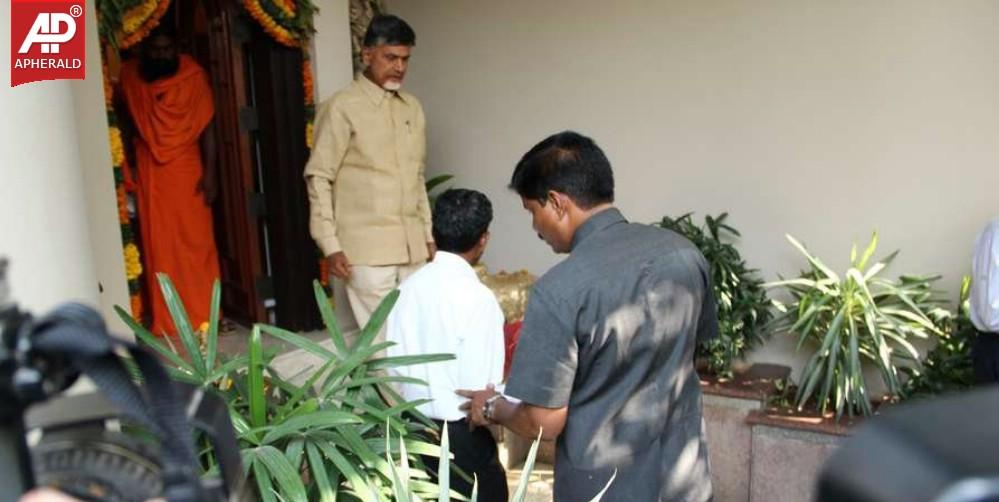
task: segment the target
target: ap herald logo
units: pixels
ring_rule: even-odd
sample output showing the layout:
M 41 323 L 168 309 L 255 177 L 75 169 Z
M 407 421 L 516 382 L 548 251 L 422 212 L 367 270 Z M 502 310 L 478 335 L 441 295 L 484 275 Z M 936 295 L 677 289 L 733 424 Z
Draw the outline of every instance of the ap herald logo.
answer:
M 11 87 L 37 81 L 63 79 L 85 79 L 86 39 L 85 35 L 84 0 L 11 0 Z

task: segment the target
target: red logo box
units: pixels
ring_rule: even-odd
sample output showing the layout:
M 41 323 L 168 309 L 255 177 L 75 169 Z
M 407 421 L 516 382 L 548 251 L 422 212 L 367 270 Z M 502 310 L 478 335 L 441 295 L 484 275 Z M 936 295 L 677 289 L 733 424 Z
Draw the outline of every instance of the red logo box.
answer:
M 28 82 L 62 79 L 85 79 L 86 71 L 85 0 L 11 0 L 11 88 Z

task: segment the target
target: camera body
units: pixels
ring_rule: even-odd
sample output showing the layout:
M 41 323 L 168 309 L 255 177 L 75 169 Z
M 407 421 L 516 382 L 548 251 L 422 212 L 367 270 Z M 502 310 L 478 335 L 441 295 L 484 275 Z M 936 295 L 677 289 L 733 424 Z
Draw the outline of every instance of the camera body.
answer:
M 87 307 L 70 303 L 37 320 L 7 300 L 6 261 L 0 258 L 0 403 L 0 500 L 15 500 L 35 486 L 48 486 L 84 500 L 135 501 L 163 498 L 169 501 L 205 502 L 243 499 L 243 475 L 238 446 L 224 401 L 193 386 L 172 381 L 152 353 L 132 343 L 109 336 L 98 313 Z M 196 429 L 206 440 L 219 464 L 219 474 L 213 477 L 201 477 L 194 445 Z M 98 390 L 69 396 L 65 392 L 83 373 L 97 385 Z M 121 357 L 128 354 L 133 368 L 126 367 Z

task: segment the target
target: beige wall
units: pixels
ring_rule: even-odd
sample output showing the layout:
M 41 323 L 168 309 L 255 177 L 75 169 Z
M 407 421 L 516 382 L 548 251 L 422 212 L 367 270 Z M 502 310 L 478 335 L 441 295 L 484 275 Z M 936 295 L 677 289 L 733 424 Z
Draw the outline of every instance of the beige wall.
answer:
M 352 81 L 353 77 L 349 20 L 349 0 L 324 0 L 320 5 L 320 11 L 314 22 L 316 33 L 313 40 L 314 52 L 315 87 L 317 101 L 325 100 Z M 343 284 L 339 281 L 334 281 L 334 301 L 338 320 L 343 329 L 353 329 L 358 327 L 350 309 Z
M 663 214 L 731 212 L 731 222 L 744 233 L 740 248 L 751 265 L 761 268 L 768 279 L 798 271 L 804 264 L 783 238 L 790 232 L 839 269 L 847 263 L 851 242 L 865 240 L 877 228 L 885 251 L 903 250 L 889 273 L 943 274 L 948 297 L 955 296 L 960 276 L 966 273 L 974 236 L 988 218 L 999 215 L 999 45 L 999 3 L 987 1 L 693 1 L 504 0 L 392 1 L 387 7 L 413 24 L 419 39 L 407 85 L 422 100 L 428 116 L 430 172 L 456 173 L 458 185 L 484 190 L 493 200 L 497 213 L 487 260 L 492 268 L 545 270 L 557 260 L 531 230 L 519 201 L 504 188 L 519 156 L 547 134 L 571 127 L 594 137 L 608 153 L 616 171 L 618 204 L 634 221 L 655 221 Z

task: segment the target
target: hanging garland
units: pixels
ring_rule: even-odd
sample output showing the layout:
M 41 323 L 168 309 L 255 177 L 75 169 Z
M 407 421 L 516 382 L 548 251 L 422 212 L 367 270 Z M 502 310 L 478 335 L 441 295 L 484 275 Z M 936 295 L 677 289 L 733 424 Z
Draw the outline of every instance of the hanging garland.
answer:
M 106 114 L 109 126 L 108 133 L 119 222 L 123 245 L 123 256 L 128 287 L 130 308 L 133 318 L 141 320 L 143 313 L 141 278 L 143 273 L 142 260 L 132 223 L 132 213 L 129 208 L 134 189 L 130 176 L 122 137 L 114 107 L 114 91 L 110 78 L 109 59 L 115 59 L 109 56 L 117 54 L 117 50 L 130 48 L 145 38 L 157 26 L 170 5 L 170 0 L 97 0 L 99 31 L 103 46 L 114 50 L 101 52 Z
M 157 26 L 170 5 L 170 0 L 97 0 L 99 31 L 102 41 L 116 49 L 126 49 L 133 46 L 145 38 Z
M 140 279 L 143 271 L 139 249 L 136 243 L 129 208 L 129 192 L 134 190 L 128 174 L 128 168 L 121 132 L 117 125 L 118 121 L 113 105 L 113 88 L 110 83 L 108 65 L 102 64 L 103 72 L 106 112 L 109 125 L 108 134 L 116 196 L 116 200 L 120 230 L 122 237 L 126 277 L 128 286 L 131 313 L 134 319 L 141 319 L 143 312 L 143 304 Z
M 251 16 L 255 19 L 269 36 L 283 45 L 294 48 L 303 46 L 303 41 L 307 41 L 314 31 L 313 24 L 313 16 L 317 9 L 310 0 L 242 0 L 243 5 Z

